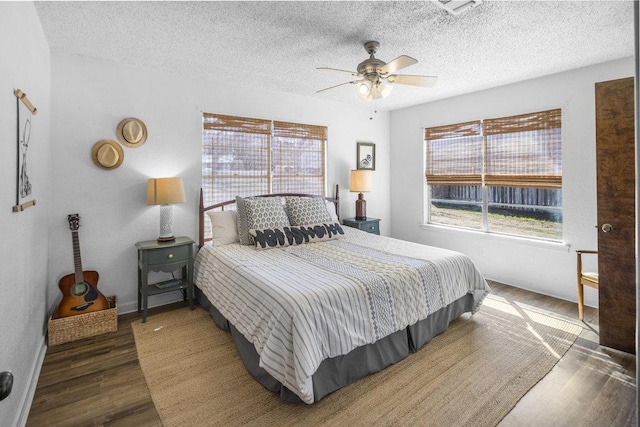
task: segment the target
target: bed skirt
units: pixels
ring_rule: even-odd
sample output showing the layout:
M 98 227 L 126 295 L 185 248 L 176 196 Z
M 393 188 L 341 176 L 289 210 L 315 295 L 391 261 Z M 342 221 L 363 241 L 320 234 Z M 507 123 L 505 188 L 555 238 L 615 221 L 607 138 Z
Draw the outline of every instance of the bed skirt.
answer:
M 373 343 L 353 349 L 348 354 L 324 360 L 313 375 L 314 401 L 319 401 L 325 396 L 368 375 L 379 371 L 392 364 L 404 359 L 411 352 L 415 352 L 437 335 L 445 331 L 450 322 L 466 312 L 471 312 L 473 305 L 473 296 L 468 294 L 430 315 L 425 319 L 400 331 L 394 333 Z M 291 402 L 303 402 L 300 398 L 259 366 L 259 356 L 253 344 L 246 339 L 217 309 L 196 286 L 196 296 L 201 307 L 208 311 L 214 322 L 222 329 L 230 332 L 242 361 L 249 372 L 260 384 L 278 395 L 284 400 Z

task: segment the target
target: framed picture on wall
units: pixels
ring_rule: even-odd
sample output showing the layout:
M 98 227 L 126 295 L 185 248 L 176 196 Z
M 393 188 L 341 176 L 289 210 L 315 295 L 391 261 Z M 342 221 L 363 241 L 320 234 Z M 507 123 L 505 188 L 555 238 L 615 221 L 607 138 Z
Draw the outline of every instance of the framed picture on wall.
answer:
M 35 201 L 32 197 L 32 182 L 29 175 L 28 162 L 30 152 L 29 148 L 34 142 L 31 138 L 32 121 L 37 112 L 37 110 L 29 100 L 24 92 L 19 89 L 14 89 L 14 95 L 16 96 L 17 110 L 17 148 L 16 152 L 17 156 L 16 163 L 16 203 L 13 207 L 13 212 L 20 212 L 27 208 L 35 205 Z
M 375 144 L 370 142 L 357 142 L 357 169 L 375 170 Z

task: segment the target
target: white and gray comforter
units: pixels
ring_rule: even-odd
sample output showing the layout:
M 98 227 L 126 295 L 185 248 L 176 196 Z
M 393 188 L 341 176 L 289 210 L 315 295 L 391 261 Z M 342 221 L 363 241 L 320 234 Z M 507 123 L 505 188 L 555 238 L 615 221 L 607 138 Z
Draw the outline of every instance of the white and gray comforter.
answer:
M 369 234 L 345 226 L 345 238 L 330 241 L 264 250 L 237 244 L 215 247 L 206 244 L 198 253 L 195 263 L 195 282 L 213 304 L 255 347 L 260 357 L 260 366 L 307 403 L 314 402 L 312 376 L 324 359 L 346 354 L 357 347 L 371 343 L 415 323 L 469 293 L 474 295 L 474 312 L 490 289 L 468 257 L 456 252 Z

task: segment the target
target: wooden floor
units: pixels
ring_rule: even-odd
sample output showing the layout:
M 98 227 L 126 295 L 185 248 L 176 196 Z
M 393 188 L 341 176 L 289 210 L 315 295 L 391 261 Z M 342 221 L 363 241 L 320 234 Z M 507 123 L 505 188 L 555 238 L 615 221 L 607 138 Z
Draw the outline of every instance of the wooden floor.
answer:
M 29 426 L 93 426 L 97 425 L 130 426 L 160 426 L 161 422 L 149 394 L 138 360 L 130 324 L 140 316 L 136 313 L 119 316 L 118 332 L 49 348 L 44 361 L 27 424 Z M 571 348 L 547 376 L 533 388 L 503 420 L 499 426 L 636 426 L 636 412 L 635 356 L 597 346 L 598 310 L 586 307 L 584 331 Z M 507 300 L 541 308 L 577 320 L 577 304 L 541 295 L 497 283 L 489 282 L 494 294 Z M 179 303 L 151 310 L 149 315 L 185 306 Z

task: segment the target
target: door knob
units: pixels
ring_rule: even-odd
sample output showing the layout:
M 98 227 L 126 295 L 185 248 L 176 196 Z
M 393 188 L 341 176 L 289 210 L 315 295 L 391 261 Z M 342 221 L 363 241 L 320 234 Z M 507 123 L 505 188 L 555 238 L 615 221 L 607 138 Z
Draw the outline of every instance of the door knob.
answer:
M 9 371 L 0 372 L 0 400 L 4 400 L 11 393 L 13 382 L 13 374 Z
M 614 230 L 613 229 L 613 228 L 611 224 L 610 224 L 607 223 L 602 225 L 602 231 L 605 233 L 609 233 Z

